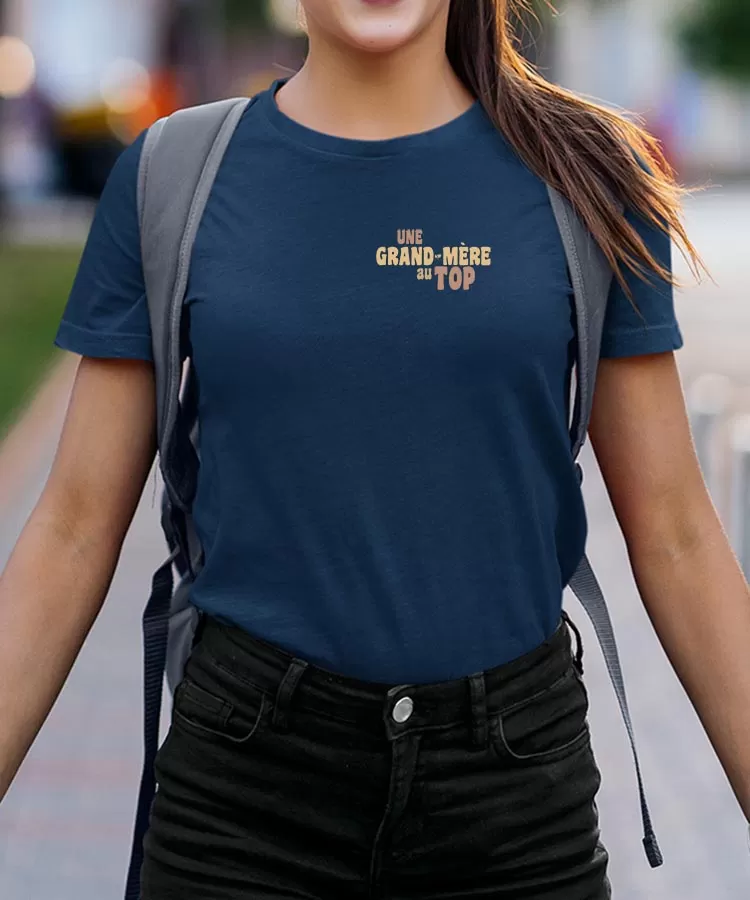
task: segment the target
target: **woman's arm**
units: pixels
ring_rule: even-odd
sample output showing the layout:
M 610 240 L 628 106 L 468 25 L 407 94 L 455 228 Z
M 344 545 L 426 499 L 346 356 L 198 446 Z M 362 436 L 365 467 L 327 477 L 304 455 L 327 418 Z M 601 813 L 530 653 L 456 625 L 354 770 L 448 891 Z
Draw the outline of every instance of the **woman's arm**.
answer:
M 672 352 L 651 356 L 601 360 L 590 432 L 592 443 L 620 524 L 624 534 L 636 582 L 659 639 L 699 715 L 747 818 L 750 820 L 750 592 L 704 484 L 692 442 L 680 381 Z
M 0 798 L 3 797 L 57 697 L 105 598 L 122 546 L 155 454 L 155 422 L 153 369 L 150 362 L 84 359 L 80 364 L 59 448 L 49 479 L 0 580 Z

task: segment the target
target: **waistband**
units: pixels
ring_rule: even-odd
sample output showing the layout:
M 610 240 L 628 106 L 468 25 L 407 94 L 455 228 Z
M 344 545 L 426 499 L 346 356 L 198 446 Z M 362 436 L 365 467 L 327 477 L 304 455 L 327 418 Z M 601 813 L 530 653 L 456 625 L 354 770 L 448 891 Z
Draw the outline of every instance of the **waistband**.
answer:
M 349 723 L 376 735 L 386 734 L 390 741 L 407 732 L 440 729 L 462 724 L 473 727 L 475 741 L 482 745 L 486 740 L 487 717 L 505 712 L 548 688 L 580 661 L 582 651 L 579 633 L 564 613 L 560 623 L 551 637 L 529 653 L 491 669 L 450 681 L 418 684 L 386 684 L 364 681 L 328 671 L 254 637 L 243 629 L 208 616 L 203 616 L 198 637 L 198 655 L 205 655 L 235 681 L 260 690 L 275 699 L 274 723 L 285 728 L 289 711 L 298 705 L 308 711 Z M 572 653 L 572 642 L 568 624 L 575 631 L 577 642 L 576 659 Z

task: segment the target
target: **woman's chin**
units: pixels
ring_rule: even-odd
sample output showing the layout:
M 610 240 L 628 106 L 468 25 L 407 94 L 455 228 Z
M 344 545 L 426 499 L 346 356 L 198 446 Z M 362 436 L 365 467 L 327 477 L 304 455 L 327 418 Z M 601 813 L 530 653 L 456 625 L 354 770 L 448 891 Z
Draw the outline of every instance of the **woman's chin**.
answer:
M 303 4 L 310 28 L 326 32 L 353 48 L 376 53 L 390 53 L 408 45 L 436 20 L 441 9 L 447 8 L 447 0 L 304 0 Z
M 345 27 L 343 36 L 345 41 L 354 48 L 375 53 L 391 53 L 409 44 L 419 32 L 419 22 L 403 21 L 398 17 L 391 17 L 378 21 L 371 21 L 364 23 L 352 23 L 352 27 Z
M 410 42 L 411 34 L 402 38 L 392 32 L 380 33 L 375 33 L 369 32 L 364 34 L 352 35 L 349 40 L 351 46 L 362 51 L 381 54 L 387 54 L 395 52 Z

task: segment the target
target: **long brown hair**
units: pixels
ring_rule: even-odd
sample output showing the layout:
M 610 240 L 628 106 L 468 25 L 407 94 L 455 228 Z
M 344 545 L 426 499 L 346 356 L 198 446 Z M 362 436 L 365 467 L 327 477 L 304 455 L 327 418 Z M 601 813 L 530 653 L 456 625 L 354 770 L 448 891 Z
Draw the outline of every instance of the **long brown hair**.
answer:
M 605 107 L 581 97 L 544 79 L 520 52 L 517 25 L 529 11 L 529 0 L 451 0 L 446 47 L 450 63 L 466 87 L 476 96 L 499 129 L 530 169 L 567 197 L 598 242 L 622 285 L 626 288 L 622 265 L 643 279 L 654 273 L 674 284 L 674 277 L 655 259 L 618 207 L 618 200 L 656 226 L 670 232 L 697 278 L 705 267 L 689 239 L 681 220 L 681 196 L 687 192 L 680 185 L 657 140 L 639 125 Z

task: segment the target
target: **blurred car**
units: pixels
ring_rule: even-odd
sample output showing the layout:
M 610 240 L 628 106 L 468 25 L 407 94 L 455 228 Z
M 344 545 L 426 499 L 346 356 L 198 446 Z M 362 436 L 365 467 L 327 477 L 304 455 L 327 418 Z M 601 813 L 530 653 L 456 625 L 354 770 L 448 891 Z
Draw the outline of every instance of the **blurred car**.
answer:
M 56 114 L 53 124 L 52 144 L 57 164 L 59 188 L 65 194 L 95 198 L 100 195 L 109 174 L 125 143 L 112 129 L 108 110 L 103 106 L 73 111 L 64 111 Z

